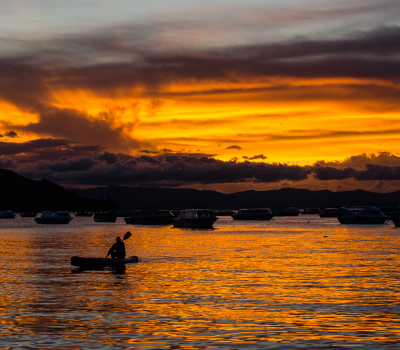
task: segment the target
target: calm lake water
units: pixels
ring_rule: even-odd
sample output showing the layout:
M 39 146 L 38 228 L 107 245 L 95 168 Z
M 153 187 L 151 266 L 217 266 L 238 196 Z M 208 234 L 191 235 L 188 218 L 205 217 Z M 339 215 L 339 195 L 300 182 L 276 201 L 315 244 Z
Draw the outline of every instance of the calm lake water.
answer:
M 115 223 L 95 223 L 92 218 L 75 217 L 68 225 L 37 225 L 32 218 L 17 217 L 12 220 L 0 220 L 0 233 L 2 241 L 0 248 L 0 349 L 7 349 L 307 349 L 346 348 L 380 349 L 400 348 L 400 228 L 395 228 L 390 220 L 387 225 L 363 226 L 340 225 L 337 220 L 310 215 L 295 217 L 280 217 L 264 222 L 234 221 L 230 218 L 220 218 L 211 230 L 176 229 L 168 226 L 150 227 L 126 225 L 121 217 Z M 138 255 L 143 262 L 127 266 L 126 273 L 116 273 L 110 270 L 77 272 L 70 264 L 71 256 L 104 257 L 117 235 L 123 236 L 129 229 L 133 236 L 126 241 L 127 255 Z

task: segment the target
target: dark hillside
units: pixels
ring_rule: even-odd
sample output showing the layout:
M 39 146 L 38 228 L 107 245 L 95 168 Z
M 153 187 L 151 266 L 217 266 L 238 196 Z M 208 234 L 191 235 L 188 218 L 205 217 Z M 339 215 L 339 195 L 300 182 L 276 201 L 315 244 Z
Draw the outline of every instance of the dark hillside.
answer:
M 400 192 L 384 193 L 377 193 L 360 190 L 352 191 L 333 192 L 328 190 L 316 191 L 286 188 L 277 190 L 265 191 L 247 191 L 225 194 L 214 191 L 204 191 L 189 189 L 153 188 L 109 186 L 87 189 L 75 189 L 77 194 L 90 198 L 111 197 L 124 209 L 131 209 L 147 207 L 154 207 L 174 209 L 193 208 L 206 205 L 212 208 L 228 208 L 232 209 L 258 207 L 284 207 L 295 206 L 300 208 L 313 207 L 328 207 L 374 205 L 378 206 L 400 205 Z
M 82 211 L 107 210 L 111 208 L 118 208 L 118 205 L 110 199 L 103 200 L 80 197 L 73 191 L 66 191 L 63 187 L 45 179 L 38 181 L 31 180 L 20 175 L 10 170 L 0 169 L 0 211 L 11 210 L 16 212 L 31 211 L 55 210 Z

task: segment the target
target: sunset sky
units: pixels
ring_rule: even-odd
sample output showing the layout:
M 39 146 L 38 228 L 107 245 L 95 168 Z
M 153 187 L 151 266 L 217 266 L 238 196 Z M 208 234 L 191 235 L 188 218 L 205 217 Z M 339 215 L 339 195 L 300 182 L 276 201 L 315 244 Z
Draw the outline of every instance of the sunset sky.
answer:
M 339 190 L 364 189 L 379 192 L 400 190 L 400 0 L 246 0 L 192 0 L 141 1 L 127 0 L 2 0 L 0 4 L 0 166 L 33 179 L 45 178 L 68 187 L 104 186 L 108 185 L 189 187 L 229 192 L 252 189 L 263 190 L 287 187 Z

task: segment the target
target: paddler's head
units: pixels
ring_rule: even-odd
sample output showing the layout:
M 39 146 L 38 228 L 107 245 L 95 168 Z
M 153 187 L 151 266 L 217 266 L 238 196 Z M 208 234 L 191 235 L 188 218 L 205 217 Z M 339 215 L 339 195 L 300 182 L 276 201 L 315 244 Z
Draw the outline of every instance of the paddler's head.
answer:
M 119 236 L 116 238 L 116 242 L 121 242 L 121 238 Z

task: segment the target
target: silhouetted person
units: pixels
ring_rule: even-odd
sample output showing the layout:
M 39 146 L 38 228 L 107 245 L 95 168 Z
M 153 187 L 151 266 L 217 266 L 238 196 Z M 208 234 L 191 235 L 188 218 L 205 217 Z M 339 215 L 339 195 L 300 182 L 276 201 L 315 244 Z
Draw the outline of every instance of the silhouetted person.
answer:
M 126 255 L 125 246 L 124 242 L 122 242 L 121 238 L 118 236 L 116 239 L 116 243 L 114 243 L 108 252 L 108 256 L 109 255 L 111 254 L 111 258 L 114 259 L 124 259 Z

